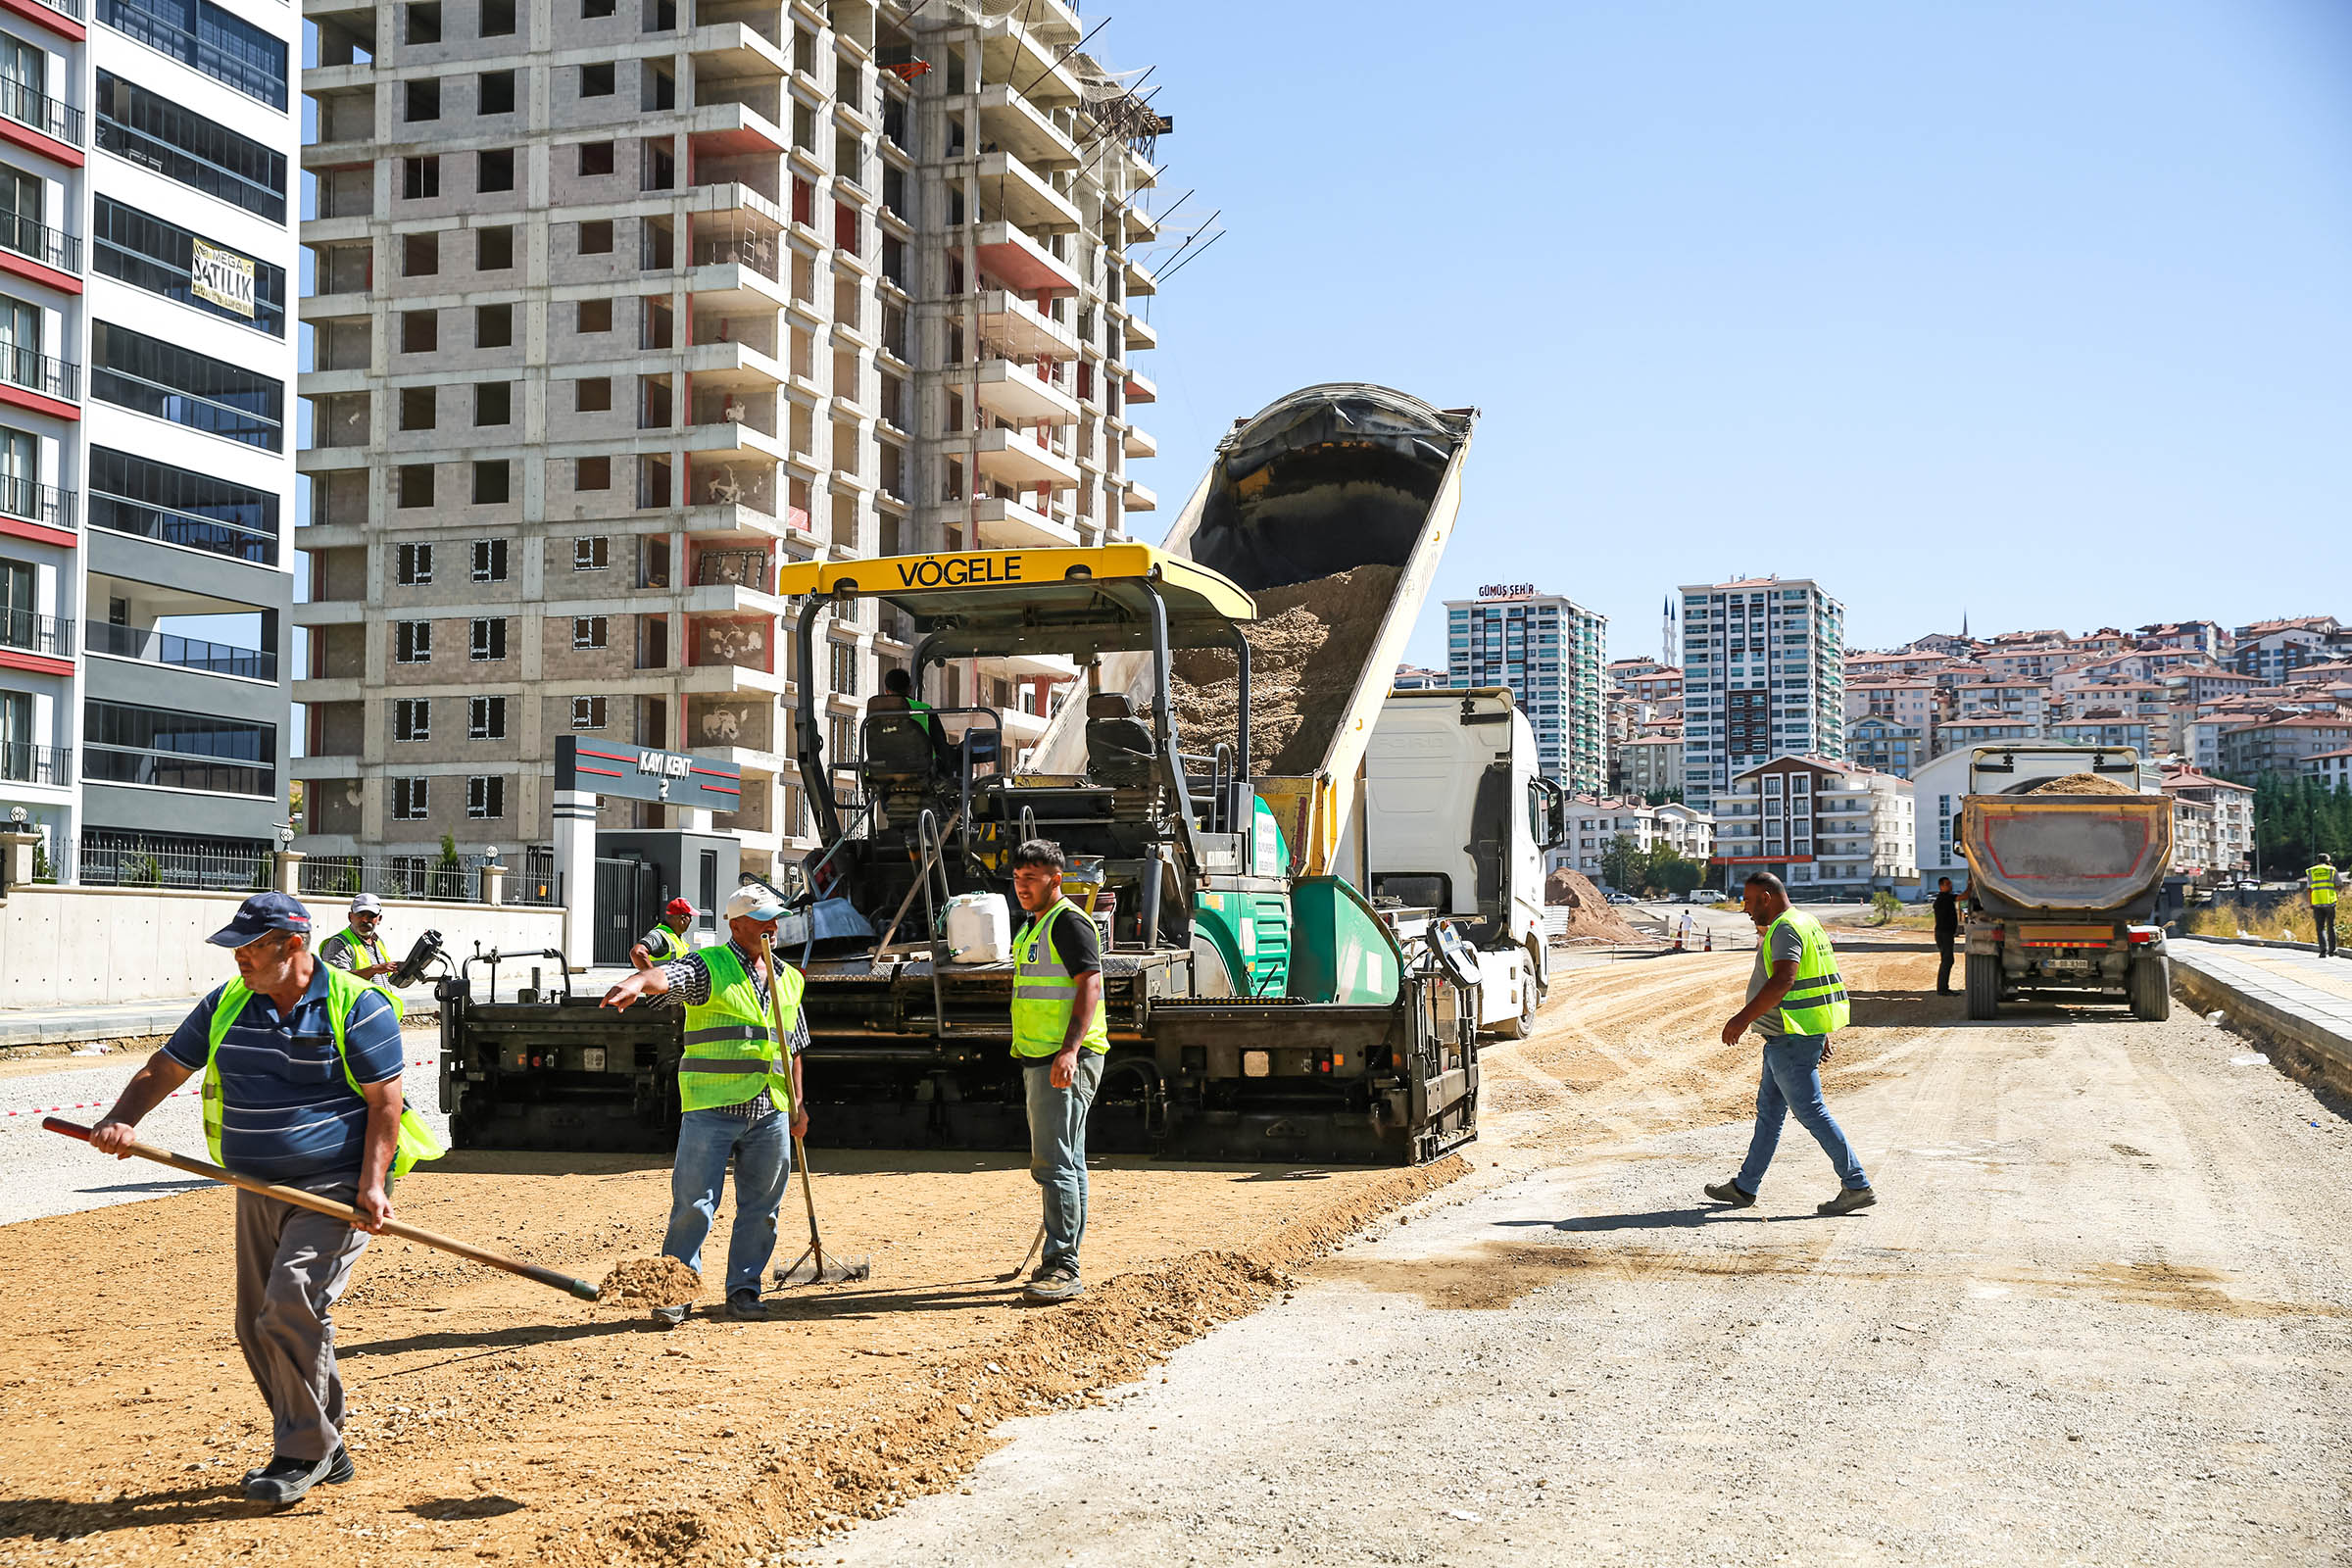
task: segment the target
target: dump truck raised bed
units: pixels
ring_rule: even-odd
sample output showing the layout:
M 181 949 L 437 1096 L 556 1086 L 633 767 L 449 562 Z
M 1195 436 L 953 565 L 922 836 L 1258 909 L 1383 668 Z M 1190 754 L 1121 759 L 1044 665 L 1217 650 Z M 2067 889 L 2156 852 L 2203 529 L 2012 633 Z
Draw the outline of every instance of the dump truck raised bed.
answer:
M 2021 785 L 2022 793 L 1993 792 L 2020 764 L 2014 749 L 1984 748 L 1978 751 L 1959 823 L 1960 844 L 1971 873 L 1965 966 L 1968 1016 L 1979 1021 L 1993 1019 L 2002 1001 L 2043 996 L 2054 1000 L 2120 999 L 2142 1020 L 2162 1020 L 2170 1012 L 2170 977 L 2162 928 L 2152 920 L 2172 856 L 2172 802 L 2162 794 L 2137 793 L 2138 760 L 2129 748 L 2071 754 L 2086 780 L 2116 779 L 2119 793 L 2059 793 L 2047 777 Z
M 997 551 L 786 565 L 778 589 L 801 600 L 799 667 L 816 669 L 820 623 L 877 598 L 904 618 L 922 715 L 870 706 L 848 756 L 804 682 L 795 726 L 796 751 L 822 843 L 806 860 L 808 906 L 782 947 L 805 969 L 812 1140 L 885 1147 L 1027 1147 L 1020 1068 L 1009 1055 L 1010 963 L 952 961 L 938 922 L 951 898 L 1009 892 L 1010 852 L 1023 838 L 1052 837 L 1074 858 L 1072 893 L 1102 928 L 1110 1051 L 1091 1134 L 1095 1146 L 1198 1159 L 1405 1162 L 1432 1157 L 1474 1134 L 1478 974 L 1438 942 L 1401 943 L 1336 861 L 1360 791 L 1364 748 L 1452 522 L 1472 419 L 1374 386 L 1313 387 L 1280 401 L 1228 435 L 1171 535 L 1171 547 Z M 955 701 L 953 671 L 969 659 L 1069 660 L 1080 681 L 1021 767 L 1001 711 Z M 1278 653 L 1253 670 L 1254 593 L 1280 605 Z M 1253 731 L 1261 687 L 1278 697 L 1279 720 Z

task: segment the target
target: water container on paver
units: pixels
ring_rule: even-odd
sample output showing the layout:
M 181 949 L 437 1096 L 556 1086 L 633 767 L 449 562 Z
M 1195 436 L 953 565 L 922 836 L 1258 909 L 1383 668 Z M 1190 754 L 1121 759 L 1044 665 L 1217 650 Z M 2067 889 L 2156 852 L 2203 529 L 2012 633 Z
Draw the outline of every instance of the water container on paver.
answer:
M 1002 895 L 993 893 L 969 893 L 951 898 L 945 906 L 945 930 L 950 961 L 957 963 L 986 963 L 1009 961 L 1011 957 L 1010 922 L 1006 903 Z

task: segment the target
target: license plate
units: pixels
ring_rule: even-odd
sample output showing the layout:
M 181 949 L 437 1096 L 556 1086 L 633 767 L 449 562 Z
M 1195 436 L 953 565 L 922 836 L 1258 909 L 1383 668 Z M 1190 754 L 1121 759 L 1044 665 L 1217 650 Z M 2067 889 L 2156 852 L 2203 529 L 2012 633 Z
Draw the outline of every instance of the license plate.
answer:
M 607 1053 L 604 1048 L 584 1048 L 582 1052 L 582 1064 L 585 1071 L 600 1072 L 606 1070 Z
M 2052 972 L 2069 973 L 2088 973 L 2093 967 L 2091 961 L 2083 959 L 2045 959 L 2045 967 Z

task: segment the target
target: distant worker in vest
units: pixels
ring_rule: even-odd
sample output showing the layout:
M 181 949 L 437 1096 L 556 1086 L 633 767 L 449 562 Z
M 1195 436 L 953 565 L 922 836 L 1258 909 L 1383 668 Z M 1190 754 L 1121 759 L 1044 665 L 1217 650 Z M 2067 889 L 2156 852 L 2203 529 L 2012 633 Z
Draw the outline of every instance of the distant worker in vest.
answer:
M 318 1483 L 348 1483 L 356 1472 L 343 1441 L 346 1406 L 330 1313 L 370 1235 L 394 1216 L 389 1182 L 416 1159 L 435 1157 L 442 1150 L 402 1100 L 404 1054 L 394 1004 L 385 992 L 317 958 L 307 948 L 313 924 L 304 906 L 289 895 L 264 892 L 246 900 L 231 922 L 207 940 L 233 951 L 238 976 L 206 997 L 133 1078 L 91 1135 L 92 1147 L 122 1155 L 138 1121 L 194 1073 L 203 1072 L 203 1118 L 213 1159 L 234 1171 L 348 1202 L 366 1218 L 360 1226 L 240 1189 L 235 1195 L 235 1336 L 272 1416 L 272 1458 L 244 1477 L 246 1497 L 279 1506 L 299 1500 Z
M 1067 900 L 1061 891 L 1066 858 L 1054 841 L 1034 838 L 1017 846 L 1012 858 L 1014 891 L 1028 917 L 1014 937 L 1015 977 L 1011 1004 L 1012 1053 L 1023 1064 L 1031 1145 L 1031 1175 L 1043 1191 L 1044 1250 L 1039 1267 L 1024 1290 L 1024 1298 L 1035 1303 L 1062 1302 L 1082 1294 L 1079 1254 L 1085 1229 L 1088 1195 L 1085 1138 L 1087 1117 L 1101 1081 L 1107 1045 L 1100 940 L 1093 918 Z
M 885 673 L 883 690 L 868 701 L 867 713 L 909 711 L 930 745 L 934 766 L 943 773 L 954 772 L 956 755 L 947 739 L 934 709 L 914 696 L 912 678 L 906 669 L 894 667 Z
M 735 1164 L 735 1210 L 725 1276 L 726 1317 L 754 1322 L 768 1316 L 760 1298 L 761 1279 L 776 1247 L 778 1210 L 790 1174 L 791 1139 L 805 1135 L 808 1118 L 802 1097 L 802 1052 L 808 1039 L 800 1008 L 805 978 L 793 967 L 780 964 L 775 977 L 787 1033 L 779 1043 L 770 1010 L 770 977 L 760 952 L 786 906 L 771 889 L 749 883 L 733 892 L 723 906 L 730 940 L 641 970 L 611 988 L 602 1004 L 620 1010 L 647 997 L 673 996 L 686 1006 L 684 1052 L 679 1063 L 680 1125 L 672 1180 L 672 1203 L 662 1251 L 700 1272 L 702 1250 L 713 1220 L 730 1156 Z M 685 1305 L 654 1308 L 655 1321 L 673 1328 L 688 1314 Z
M 691 951 L 686 937 L 697 911 L 690 902 L 678 897 L 665 906 L 662 919 L 632 948 L 629 956 L 632 967 L 641 972 L 661 963 L 682 958 Z
M 366 980 L 379 980 L 399 967 L 389 956 L 380 933 L 384 906 L 375 895 L 361 893 L 348 906 L 346 928 L 320 945 L 318 956 L 327 964 Z
M 1720 1036 L 1725 1046 L 1737 1046 L 1751 1026 L 1764 1036 L 1763 1061 L 1754 1129 L 1744 1163 L 1729 1182 L 1704 1187 L 1707 1197 L 1738 1208 L 1753 1204 L 1775 1153 L 1786 1117 L 1793 1115 L 1823 1149 L 1839 1179 L 1840 1193 L 1815 1207 L 1821 1216 L 1842 1215 L 1874 1204 L 1877 1199 L 1856 1153 L 1824 1102 L 1818 1068 L 1832 1058 L 1834 1032 L 1849 1022 L 1849 1002 L 1832 946 L 1818 920 L 1793 908 L 1781 879 L 1769 872 L 1749 874 L 1743 886 L 1743 909 L 1759 932 L 1759 947 L 1744 1004 L 1725 1025 Z
M 2337 873 L 2330 855 L 2321 852 L 2316 858 L 2316 863 L 2307 869 L 2304 880 L 2314 919 L 2319 954 L 2324 957 L 2331 956 L 2337 951 L 2335 916 L 2338 887 Z

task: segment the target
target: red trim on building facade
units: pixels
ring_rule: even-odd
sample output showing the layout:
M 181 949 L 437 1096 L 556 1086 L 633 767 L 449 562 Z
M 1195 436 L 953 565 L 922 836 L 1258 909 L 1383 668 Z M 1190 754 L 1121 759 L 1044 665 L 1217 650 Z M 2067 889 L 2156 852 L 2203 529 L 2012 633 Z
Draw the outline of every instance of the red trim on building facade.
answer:
M 62 419 L 79 421 L 83 415 L 78 405 L 63 401 L 25 388 L 0 383 L 0 403 L 17 407 Z
M 62 548 L 74 548 L 78 543 L 78 535 L 71 530 L 63 530 L 26 519 L 0 514 L 0 536 L 16 537 Z
M 85 164 L 85 157 L 81 149 L 0 115 L 0 138 L 12 142 L 59 162 L 77 168 Z
M 11 668 L 41 674 L 71 677 L 74 672 L 74 662 L 0 647 L 0 668 Z
M 83 281 L 77 275 L 66 272 L 24 256 L 0 247 L 0 270 L 16 274 L 68 293 L 80 294 L 84 289 Z
M 47 28 L 67 38 L 77 41 L 87 38 L 86 27 L 80 23 L 35 0 L 0 0 L 0 8 Z

